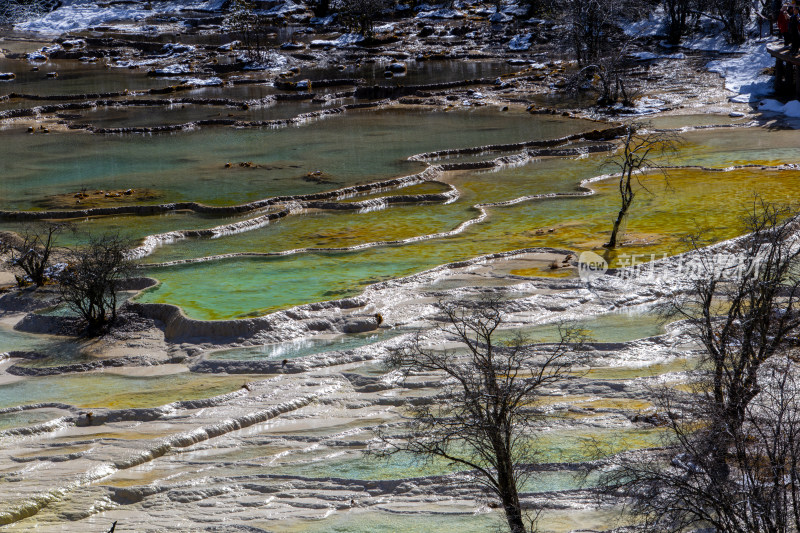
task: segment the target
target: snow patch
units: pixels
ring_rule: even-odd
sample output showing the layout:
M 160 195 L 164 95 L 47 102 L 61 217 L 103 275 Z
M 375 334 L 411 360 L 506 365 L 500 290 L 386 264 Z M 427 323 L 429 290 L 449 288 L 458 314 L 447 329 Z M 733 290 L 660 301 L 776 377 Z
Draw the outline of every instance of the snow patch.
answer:
M 35 52 L 27 54 L 27 57 L 28 61 L 35 62 L 40 62 L 47 61 L 49 58 L 45 55 L 39 52 Z
M 510 50 L 517 51 L 523 51 L 528 50 L 531 46 L 531 41 L 532 35 L 533 34 L 529 33 L 515 35 L 510 41 L 507 46 Z
M 507 23 L 513 21 L 514 17 L 505 13 L 495 13 L 489 17 L 489 21 L 493 23 Z
M 785 104 L 773 99 L 765 99 L 759 103 L 758 108 L 760 111 L 764 111 L 781 114 L 793 118 L 800 118 L 800 101 L 796 100 L 791 101 Z
M 445 8 L 438 9 L 427 11 L 420 11 L 415 17 L 419 19 L 457 19 L 464 18 L 464 13 L 455 9 Z
M 154 70 L 153 73 L 157 75 L 168 76 L 186 74 L 190 72 L 190 66 L 183 64 L 173 64 L 175 65 L 170 65 Z
M 240 55 L 237 60 L 248 63 L 244 68 L 244 70 L 260 71 L 275 71 L 283 69 L 288 65 L 289 61 L 286 56 L 269 51 L 261 55 L 260 59 L 256 60 L 252 60 L 245 55 Z
M 340 48 L 352 46 L 364 40 L 362 35 L 355 33 L 342 34 L 338 39 L 328 40 L 311 40 L 311 46 L 331 46 Z
M 220 51 L 231 51 L 237 47 L 240 43 L 237 39 L 226 44 L 222 45 L 217 48 Z
M 194 78 L 190 78 L 182 80 L 180 84 L 195 87 L 199 87 L 222 86 L 224 81 L 218 77 L 213 77 L 208 79 Z
M 165 55 L 180 55 L 195 52 L 197 47 L 191 45 L 168 43 L 163 46 L 163 51 Z
M 86 46 L 86 42 L 82 39 L 73 39 L 71 40 L 65 40 L 63 43 L 64 46 L 68 46 L 72 49 L 76 49 L 83 48 Z
M 17 30 L 55 35 L 69 32 L 82 30 L 96 26 L 105 25 L 117 21 L 127 21 L 140 22 L 156 14 L 165 15 L 191 9 L 210 10 L 220 10 L 225 0 L 183 0 L 161 1 L 152 2 L 152 9 L 148 10 L 145 3 L 112 3 L 100 5 L 94 0 L 62 0 L 60 7 L 51 12 L 24 22 L 19 23 L 14 26 Z
M 648 114 L 658 112 L 668 104 L 661 99 L 645 96 L 638 99 L 635 103 L 635 114 Z
M 757 101 L 760 97 L 772 93 L 772 77 L 762 73 L 774 64 L 774 60 L 767 51 L 765 43 L 756 43 L 740 47 L 741 56 L 712 61 L 707 64 L 708 70 L 719 74 L 725 78 L 725 88 L 737 94 L 731 101 L 738 102 L 748 102 Z
M 657 54 L 650 52 L 635 52 L 628 54 L 628 55 L 641 61 L 653 60 L 658 59 L 670 59 L 675 60 L 686 59 L 686 55 L 682 53 L 670 54 Z
M 310 19 L 309 24 L 314 25 L 326 26 L 331 24 L 334 22 L 336 15 L 331 15 L 326 17 L 314 17 Z
M 650 37 L 660 35 L 666 34 L 665 14 L 660 6 L 656 11 L 650 13 L 647 19 L 627 23 L 623 24 L 622 29 L 626 35 L 637 37 Z
M 302 4 L 297 4 L 289 0 L 279 4 L 271 9 L 264 12 L 264 14 L 269 15 L 288 15 L 298 13 L 302 13 L 306 11 L 306 7 Z
M 387 33 L 392 32 L 395 30 L 396 24 L 394 23 L 388 23 L 381 25 L 374 28 L 374 32 L 377 33 Z
M 525 16 L 528 12 L 528 7 L 518 4 L 510 4 L 502 7 L 501 10 L 502 12 L 510 15 L 514 15 L 520 17 Z

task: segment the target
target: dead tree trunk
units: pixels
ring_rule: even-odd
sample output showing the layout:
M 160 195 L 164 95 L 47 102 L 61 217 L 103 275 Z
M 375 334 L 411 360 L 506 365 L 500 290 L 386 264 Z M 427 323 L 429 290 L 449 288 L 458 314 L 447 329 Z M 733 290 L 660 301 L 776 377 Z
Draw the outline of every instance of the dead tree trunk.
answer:
M 658 154 L 663 157 L 667 157 L 677 149 L 678 139 L 662 132 L 639 132 L 637 125 L 629 125 L 626 132 L 621 156 L 612 163 L 620 169 L 619 181 L 620 209 L 612 228 L 612 232 L 608 242 L 603 246 L 607 248 L 615 248 L 620 240 L 619 234 L 623 221 L 627 215 L 636 194 L 633 185 L 634 173 L 646 170 L 659 169 L 665 174 L 663 163 L 652 154 Z M 640 189 L 645 187 L 639 183 Z
M 618 235 L 621 225 L 627 214 L 629 208 L 633 201 L 635 194 L 632 189 L 631 180 L 632 169 L 628 168 L 627 174 L 620 177 L 619 187 L 621 202 L 621 207 L 614 222 L 611 235 L 609 241 L 605 246 L 608 248 L 613 248 L 617 246 Z

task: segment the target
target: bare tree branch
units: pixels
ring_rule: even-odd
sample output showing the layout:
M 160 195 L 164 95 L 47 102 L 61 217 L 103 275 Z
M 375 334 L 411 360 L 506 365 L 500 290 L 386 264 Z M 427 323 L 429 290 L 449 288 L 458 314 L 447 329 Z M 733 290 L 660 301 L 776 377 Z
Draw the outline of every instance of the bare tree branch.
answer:
M 645 130 L 642 124 L 628 124 L 623 142 L 621 153 L 608 162 L 619 169 L 619 179 L 618 186 L 621 202 L 620 209 L 614 222 L 609 240 L 604 246 L 611 249 L 615 248 L 618 243 L 619 232 L 636 195 L 633 184 L 634 176 L 640 188 L 647 190 L 642 183 L 638 180 L 638 176 L 645 171 L 659 171 L 666 177 L 665 159 L 674 153 L 681 141 L 673 133 L 655 132 Z
M 70 250 L 67 255 L 69 264 L 59 278 L 62 301 L 83 318 L 87 324 L 87 332 L 91 335 L 97 334 L 117 319 L 117 293 L 119 281 L 128 277 L 132 269 L 132 263 L 128 257 L 129 243 L 117 235 L 105 235 L 91 238 L 86 246 Z
M 541 389 L 569 378 L 572 366 L 581 359 L 578 353 L 585 338 L 574 329 L 562 329 L 560 343 L 546 348 L 525 344 L 524 338 L 517 336 L 509 343 L 499 343 L 496 337 L 504 321 L 501 303 L 496 300 L 485 300 L 476 305 L 439 302 L 444 321 L 437 331 L 458 342 L 461 348 L 457 350 L 439 350 L 427 345 L 419 333 L 409 346 L 393 351 L 387 361 L 390 366 L 402 372 L 407 380 L 420 373 L 434 373 L 442 377 L 440 393 L 431 402 L 408 406 L 404 435 L 391 434 L 384 430 L 378 435 L 385 448 L 371 452 L 385 457 L 402 451 L 426 459 L 437 457 L 471 470 L 476 481 L 498 497 L 504 508 L 508 524 L 513 533 L 527 531 L 518 491 L 531 472 L 529 465 L 536 462 L 535 427 L 539 417 L 534 408 Z
M 800 221 L 798 213 L 757 200 L 745 221 L 749 234 L 733 242 L 723 254 L 719 248 L 694 251 L 698 270 L 689 282 L 689 289 L 678 293 L 665 312 L 682 320 L 703 350 L 696 367 L 690 374 L 691 385 L 687 393 L 664 387 L 656 395 L 656 403 L 669 422 L 666 446 L 644 461 L 622 457 L 606 480 L 607 486 L 627 496 L 634 514 L 643 519 L 642 530 L 676 532 L 695 527 L 712 527 L 721 533 L 762 531 L 779 533 L 800 531 L 800 404 L 800 382 L 797 375 L 798 339 L 800 332 L 800 248 L 797 237 Z M 703 242 L 696 235 L 693 242 Z

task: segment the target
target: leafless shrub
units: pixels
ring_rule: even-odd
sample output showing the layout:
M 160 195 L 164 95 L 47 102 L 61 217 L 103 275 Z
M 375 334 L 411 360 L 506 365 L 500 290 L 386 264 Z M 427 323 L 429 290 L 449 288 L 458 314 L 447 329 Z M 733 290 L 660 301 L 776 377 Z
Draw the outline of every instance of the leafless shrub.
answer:
M 11 267 L 22 272 L 25 276 L 18 276 L 19 282 L 29 282 L 38 286 L 44 285 L 50 277 L 48 270 L 51 266 L 52 255 L 56 250 L 57 236 L 68 229 L 69 225 L 64 223 L 36 222 L 25 225 L 18 234 L 18 239 L 10 239 L 6 245 L 9 256 L 9 263 Z
M 104 235 L 91 238 L 86 246 L 70 250 L 67 255 L 68 265 L 59 278 L 62 301 L 86 321 L 88 334 L 93 335 L 99 334 L 117 319 L 117 293 L 119 281 L 128 277 L 132 269 L 132 263 L 128 257 L 129 243 L 117 235 Z

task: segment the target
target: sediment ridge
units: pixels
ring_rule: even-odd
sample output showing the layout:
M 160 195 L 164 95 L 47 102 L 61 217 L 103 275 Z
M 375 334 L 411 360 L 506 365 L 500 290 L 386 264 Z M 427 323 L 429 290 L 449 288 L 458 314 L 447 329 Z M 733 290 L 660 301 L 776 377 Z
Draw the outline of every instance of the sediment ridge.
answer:
M 308 405 L 315 400 L 336 391 L 342 385 L 340 380 L 330 380 L 315 391 L 258 411 L 221 421 L 217 423 L 201 425 L 193 430 L 154 440 L 148 443 L 148 448 L 117 460 L 96 463 L 91 470 L 78 475 L 70 481 L 61 480 L 60 486 L 43 493 L 38 494 L 36 498 L 25 501 L 0 512 L 0 525 L 6 525 L 35 515 L 47 506 L 63 498 L 70 492 L 80 487 L 94 483 L 118 471 L 129 469 L 156 459 L 177 448 L 183 448 L 267 421 L 278 416 Z M 161 409 L 174 409 L 175 405 L 167 405 Z M 223 403 L 234 397 L 226 394 Z M 196 408 L 188 405 L 188 409 Z
M 134 312 L 146 318 L 157 320 L 163 323 L 165 338 L 171 342 L 184 341 L 218 343 L 240 342 L 251 338 L 260 333 L 280 330 L 288 321 L 295 332 L 312 333 L 327 332 L 358 333 L 376 330 L 380 324 L 379 319 L 374 315 L 354 315 L 336 318 L 302 317 L 283 311 L 264 316 L 240 319 L 204 321 L 187 317 L 179 307 L 171 304 L 161 304 L 129 302 L 125 306 L 127 310 Z M 360 307 L 359 303 L 349 300 L 341 300 L 336 307 Z M 311 309 L 311 307 L 301 306 L 295 309 Z

